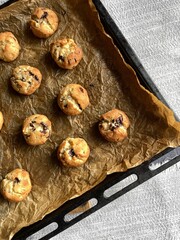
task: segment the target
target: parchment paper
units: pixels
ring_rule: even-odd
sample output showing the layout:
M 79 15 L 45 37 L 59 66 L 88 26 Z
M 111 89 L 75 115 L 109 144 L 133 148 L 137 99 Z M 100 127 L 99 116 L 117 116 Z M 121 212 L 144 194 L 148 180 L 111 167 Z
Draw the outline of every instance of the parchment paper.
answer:
M 77 197 L 103 180 L 107 174 L 118 171 L 125 171 L 149 159 L 156 154 L 169 146 L 174 147 L 180 145 L 180 123 L 175 121 L 173 113 L 154 96 L 141 86 L 133 70 L 125 62 L 110 38 L 105 33 L 99 21 L 97 13 L 91 0 L 67 0 L 61 1 L 55 0 L 51 1 L 45 0 L 24 0 L 16 3 L 0 11 L 0 31 L 13 31 L 21 46 L 21 50 L 19 58 L 11 63 L 0 62 L 0 108 L 4 115 L 5 122 L 0 135 L 0 177 L 2 178 L 10 171 L 18 167 L 22 167 L 30 172 L 33 186 L 32 191 L 26 200 L 20 203 L 9 203 L 0 196 L 0 240 L 11 239 L 18 230 L 39 220 L 68 200 Z M 126 112 L 129 117 L 131 124 L 129 131 L 129 137 L 121 143 L 116 144 L 107 142 L 100 136 L 97 125 L 99 116 L 112 108 L 119 108 Z M 62 70 L 53 61 L 49 52 L 49 43 L 61 36 L 72 37 L 83 48 L 84 56 L 78 67 L 71 71 Z M 63 114 L 58 107 L 56 99 L 60 89 L 68 83 L 78 83 L 83 85 L 89 93 L 91 104 L 80 116 L 70 117 Z M 90 158 L 84 166 L 77 168 L 70 168 L 64 167 L 57 162 L 56 151 L 58 146 L 67 136 L 74 137 L 83 137 L 89 144 L 91 151 Z M 44 114 L 52 121 L 53 132 L 50 140 L 42 146 L 33 147 L 27 145 L 21 133 L 22 123 L 27 116 L 37 113 Z M 13 90 L 9 80 L 13 68 L 21 64 L 28 64 L 39 68 L 43 76 L 42 84 L 37 92 L 30 96 L 21 96 Z M 54 35 L 46 40 L 37 39 L 29 29 L 28 23 L 32 10 L 38 6 L 48 7 L 56 11 L 60 20 L 59 29 Z

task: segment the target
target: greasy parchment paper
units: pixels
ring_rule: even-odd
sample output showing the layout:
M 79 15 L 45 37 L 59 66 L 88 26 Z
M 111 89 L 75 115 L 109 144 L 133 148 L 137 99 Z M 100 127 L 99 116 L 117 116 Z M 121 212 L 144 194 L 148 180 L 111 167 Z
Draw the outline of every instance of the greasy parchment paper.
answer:
M 176 122 L 171 111 L 165 106 L 152 94 L 147 91 L 140 85 L 134 72 L 125 62 L 110 38 L 105 33 L 99 21 L 97 13 L 91 1 L 85 0 L 55 0 L 51 1 L 45 0 L 24 0 L 16 3 L 0 11 L 0 31 L 13 31 L 21 46 L 21 50 L 19 58 L 11 63 L 0 62 L 0 109 L 4 113 L 5 122 L 0 135 L 0 178 L 4 177 L 6 173 L 20 166 L 30 172 L 33 186 L 32 191 L 25 201 L 18 203 L 9 203 L 0 196 L 0 240 L 10 239 L 21 228 L 42 219 L 46 214 L 57 208 L 66 201 L 80 195 L 100 182 L 110 173 L 120 171 L 125 171 L 130 168 L 138 165 L 169 146 L 174 147 L 180 145 L 180 123 Z M 121 143 L 116 144 L 105 141 L 99 134 L 97 124 L 100 115 L 113 108 L 119 108 L 126 112 L 129 117 L 131 124 L 129 131 L 129 137 Z M 82 47 L 84 54 L 83 59 L 75 69 L 66 71 L 59 68 L 52 59 L 49 52 L 49 44 L 55 39 L 62 36 L 72 37 Z M 91 104 L 80 116 L 70 117 L 63 114 L 58 107 L 56 100 L 59 90 L 68 83 L 78 83 L 83 85 L 89 93 Z M 91 151 L 90 158 L 84 166 L 77 168 L 69 168 L 61 166 L 57 161 L 56 150 L 61 141 L 68 136 L 73 137 L 83 137 L 89 144 Z M 53 131 L 50 140 L 42 146 L 33 147 L 26 144 L 21 132 L 23 120 L 28 116 L 36 113 L 45 114 L 52 122 Z M 43 76 L 42 85 L 32 96 L 22 96 L 15 92 L 10 85 L 9 79 L 13 68 L 21 64 L 28 64 L 39 68 Z M 29 29 L 28 23 L 32 10 L 38 6 L 49 7 L 57 12 L 60 22 L 58 31 L 52 36 L 46 40 L 35 38 Z

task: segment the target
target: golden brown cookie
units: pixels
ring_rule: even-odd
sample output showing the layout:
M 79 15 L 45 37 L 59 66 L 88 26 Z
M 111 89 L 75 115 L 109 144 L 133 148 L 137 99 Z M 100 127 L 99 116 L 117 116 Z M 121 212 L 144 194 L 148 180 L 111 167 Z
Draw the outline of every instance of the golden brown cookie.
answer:
M 2 112 L 0 112 L 0 129 L 1 131 L 4 121 L 4 120 Z
M 59 39 L 52 43 L 51 42 L 50 49 L 50 50 L 52 57 L 59 67 L 66 69 L 72 69 L 78 65 L 82 58 L 83 54 L 82 49 L 75 43 L 73 39 L 65 38 L 63 39 Z
M 89 104 L 89 99 L 88 94 L 85 88 L 78 84 L 67 84 L 66 87 L 61 90 L 59 94 L 57 99 L 58 103 L 59 106 L 64 113 L 68 115 L 77 115 L 81 113 Z
M 121 141 L 125 138 L 127 137 L 127 130 L 130 124 L 129 120 L 126 114 L 122 111 L 117 109 L 114 109 L 102 115 L 101 118 L 99 125 L 99 130 L 103 137 L 107 140 L 113 142 L 117 142 Z
M 42 77 L 41 73 L 37 68 L 26 65 L 22 65 L 17 67 L 13 70 L 13 73 L 11 79 L 11 83 L 13 88 L 18 92 L 25 95 L 29 95 L 35 92 L 39 87 L 41 83 Z
M 20 49 L 20 46 L 15 36 L 10 32 L 1 32 L 0 35 L 0 59 L 6 62 L 10 62 L 15 60 L 18 57 Z
M 88 145 L 84 139 L 80 138 L 66 138 L 60 145 L 57 152 L 57 156 L 60 161 L 66 166 L 77 167 L 83 164 L 87 161 L 88 158 L 90 153 L 90 149 Z
M 30 177 L 28 172 L 22 169 L 15 169 L 6 175 L 4 179 L 2 181 L 0 187 L 1 193 L 4 197 L 6 199 L 10 201 L 17 202 L 19 202 L 25 199 L 30 192 L 32 188 Z
M 50 9 L 41 7 L 35 9 L 31 16 L 30 25 L 30 27 L 34 35 L 40 38 L 47 38 L 53 34 L 57 29 L 59 20 L 55 12 Z
M 26 141 L 29 145 L 39 145 L 43 144 L 47 141 L 50 136 L 51 132 L 51 124 L 50 120 L 44 115 L 36 114 L 30 116 L 24 120 L 22 132 Z

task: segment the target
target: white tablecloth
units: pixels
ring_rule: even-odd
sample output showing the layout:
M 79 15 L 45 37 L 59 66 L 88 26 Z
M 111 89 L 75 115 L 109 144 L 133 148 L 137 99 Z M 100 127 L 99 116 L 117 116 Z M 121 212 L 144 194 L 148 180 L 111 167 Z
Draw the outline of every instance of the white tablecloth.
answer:
M 172 167 L 109 204 L 53 238 L 53 240 L 144 240 L 180 240 L 180 234 L 180 164 L 177 164 Z M 180 119 L 180 0 L 101 0 L 119 27 L 139 58 L 152 79 L 170 106 Z M 37 240 L 41 234 L 28 238 L 28 240 Z M 0 0 L 0 3 L 5 2 L 5 0 Z

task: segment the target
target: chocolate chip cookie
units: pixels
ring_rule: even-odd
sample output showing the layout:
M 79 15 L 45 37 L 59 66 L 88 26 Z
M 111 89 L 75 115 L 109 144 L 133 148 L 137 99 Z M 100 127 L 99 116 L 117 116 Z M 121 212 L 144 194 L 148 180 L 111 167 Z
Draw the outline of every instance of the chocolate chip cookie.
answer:
M 30 116 L 24 120 L 22 132 L 26 141 L 29 145 L 34 145 L 34 146 L 43 144 L 47 141 L 50 136 L 51 132 L 51 124 L 50 120 L 44 115 L 36 114 Z
M 59 20 L 55 12 L 50 9 L 41 7 L 35 9 L 31 16 L 30 25 L 30 27 L 34 35 L 40 38 L 47 38 L 53 34 L 57 29 Z
M 102 115 L 101 118 L 99 125 L 99 130 L 103 137 L 107 140 L 113 142 L 117 142 L 121 141 L 127 137 L 127 130 L 130 124 L 128 116 L 122 111 L 117 109 L 114 109 Z
M 69 84 L 60 91 L 60 92 L 57 99 L 58 103 L 59 106 L 64 113 L 68 115 L 77 115 L 81 113 L 89 104 L 89 99 L 88 94 L 85 88 L 78 84 Z
M 30 177 L 28 172 L 22 169 L 15 169 L 6 175 L 4 179 L 2 181 L 0 185 L 0 189 L 1 193 L 4 197 L 6 199 L 10 201 L 17 202 L 23 201 L 27 196 L 30 192 L 32 188 Z
M 41 83 L 42 78 L 42 74 L 41 73 L 37 68 L 26 65 L 22 65 L 17 67 L 13 70 L 13 72 L 12 76 L 10 80 L 11 80 L 12 87 L 18 92 L 25 95 L 30 95 L 36 91 L 39 87 Z
M 20 46 L 15 36 L 10 32 L 1 32 L 0 35 L 0 59 L 6 62 L 10 62 L 15 60 L 18 57 L 20 49 Z
M 63 39 L 59 39 L 52 43 L 51 42 L 50 49 L 50 50 L 52 57 L 59 67 L 66 69 L 72 69 L 78 65 L 82 58 L 83 54 L 82 49 L 75 43 L 73 39 L 65 38 Z
M 83 164 L 87 161 L 88 158 L 90 153 L 90 149 L 87 143 L 84 139 L 80 138 L 67 138 L 61 143 L 58 149 L 57 154 L 58 159 L 66 166 L 77 167 Z
M 4 120 L 2 112 L 0 112 L 0 129 L 1 131 L 4 121 Z

